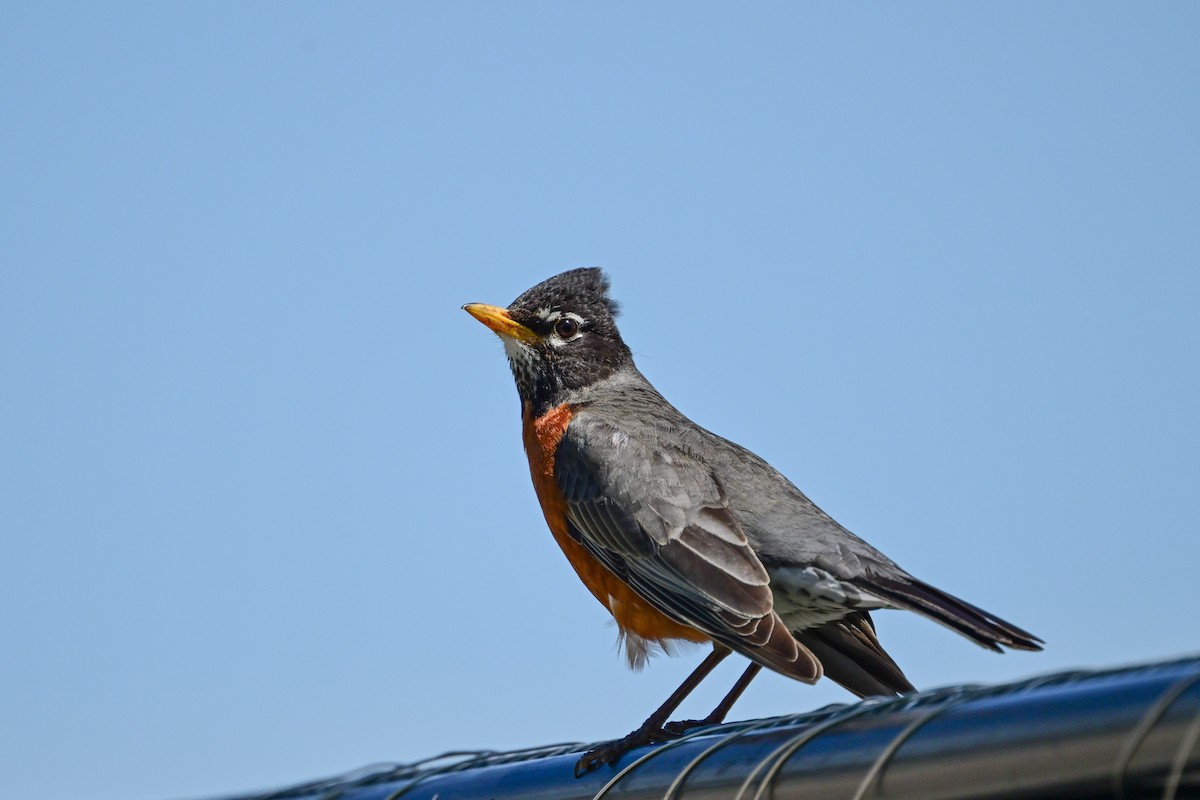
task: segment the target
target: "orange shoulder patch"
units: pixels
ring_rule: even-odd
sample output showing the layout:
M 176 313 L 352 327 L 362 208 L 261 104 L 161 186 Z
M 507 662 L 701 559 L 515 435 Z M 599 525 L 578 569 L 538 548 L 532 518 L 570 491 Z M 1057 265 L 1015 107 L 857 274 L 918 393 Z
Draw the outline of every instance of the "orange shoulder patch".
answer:
M 523 410 L 523 438 L 535 490 L 552 534 L 579 577 L 600 603 L 613 614 L 621 631 L 654 641 L 681 639 L 694 642 L 708 642 L 710 637 L 690 627 L 675 622 L 649 604 L 588 553 L 583 546 L 570 537 L 567 524 L 567 507 L 554 473 L 554 454 L 573 416 L 573 410 L 566 404 L 557 407 L 535 419 L 527 403 Z

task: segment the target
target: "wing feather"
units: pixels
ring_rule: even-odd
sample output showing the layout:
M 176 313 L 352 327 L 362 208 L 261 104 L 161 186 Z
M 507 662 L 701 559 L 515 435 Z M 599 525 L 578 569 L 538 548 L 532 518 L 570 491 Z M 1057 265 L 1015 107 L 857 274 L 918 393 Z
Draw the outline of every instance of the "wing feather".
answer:
M 724 493 L 706 466 L 688 454 L 653 446 L 629 436 L 616 436 L 608 424 L 581 413 L 575 417 L 555 452 L 555 476 L 566 498 L 570 533 L 600 562 L 658 610 L 679 623 L 689 625 L 766 666 L 800 680 L 814 682 L 821 676 L 821 666 L 814 656 L 792 636 L 774 610 L 769 577 L 727 503 Z

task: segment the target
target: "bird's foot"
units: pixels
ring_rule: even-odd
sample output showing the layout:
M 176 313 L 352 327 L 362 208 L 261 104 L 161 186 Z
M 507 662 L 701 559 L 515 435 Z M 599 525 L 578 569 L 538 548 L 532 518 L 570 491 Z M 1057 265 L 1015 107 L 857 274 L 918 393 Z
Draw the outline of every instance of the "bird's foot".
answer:
M 575 776 L 578 778 L 599 767 L 608 764 L 613 764 L 629 751 L 643 746 L 672 740 L 678 738 L 679 734 L 669 730 L 670 726 L 658 726 L 648 721 L 643 726 L 621 739 L 606 743 L 587 752 L 580 758 L 575 767 Z
M 672 737 L 679 737 L 695 729 L 720 724 L 723 720 L 723 715 L 719 718 L 714 717 L 710 716 L 700 720 L 681 720 L 667 723 L 663 727 L 664 732 L 672 735 Z

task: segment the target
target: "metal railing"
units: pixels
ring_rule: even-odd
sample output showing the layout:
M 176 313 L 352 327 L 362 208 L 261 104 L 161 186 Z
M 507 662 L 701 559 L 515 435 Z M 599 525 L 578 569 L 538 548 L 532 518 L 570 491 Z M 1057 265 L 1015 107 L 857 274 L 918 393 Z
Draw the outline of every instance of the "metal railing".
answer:
M 1065 800 L 1091 798 L 1123 800 L 1200 798 L 1200 656 L 1172 662 L 1118 669 L 1061 673 L 999 686 L 946 688 L 907 697 L 830 707 L 811 713 L 728 724 L 698 730 L 667 744 L 628 753 L 615 768 L 604 768 L 576 780 L 572 769 L 580 754 L 592 745 L 573 743 L 513 752 L 460 752 L 404 765 L 383 765 L 237 800 L 467 800 L 579 800 L 617 798 L 668 800 L 785 798 L 823 800 Z

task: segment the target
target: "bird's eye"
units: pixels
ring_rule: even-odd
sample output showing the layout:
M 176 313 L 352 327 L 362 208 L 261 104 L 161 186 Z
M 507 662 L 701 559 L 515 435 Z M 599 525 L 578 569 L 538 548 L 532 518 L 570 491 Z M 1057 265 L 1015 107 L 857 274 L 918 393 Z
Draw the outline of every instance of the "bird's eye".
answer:
M 580 325 L 576 319 L 569 317 L 562 317 L 555 322 L 555 331 L 562 340 L 572 339 L 579 331 Z

